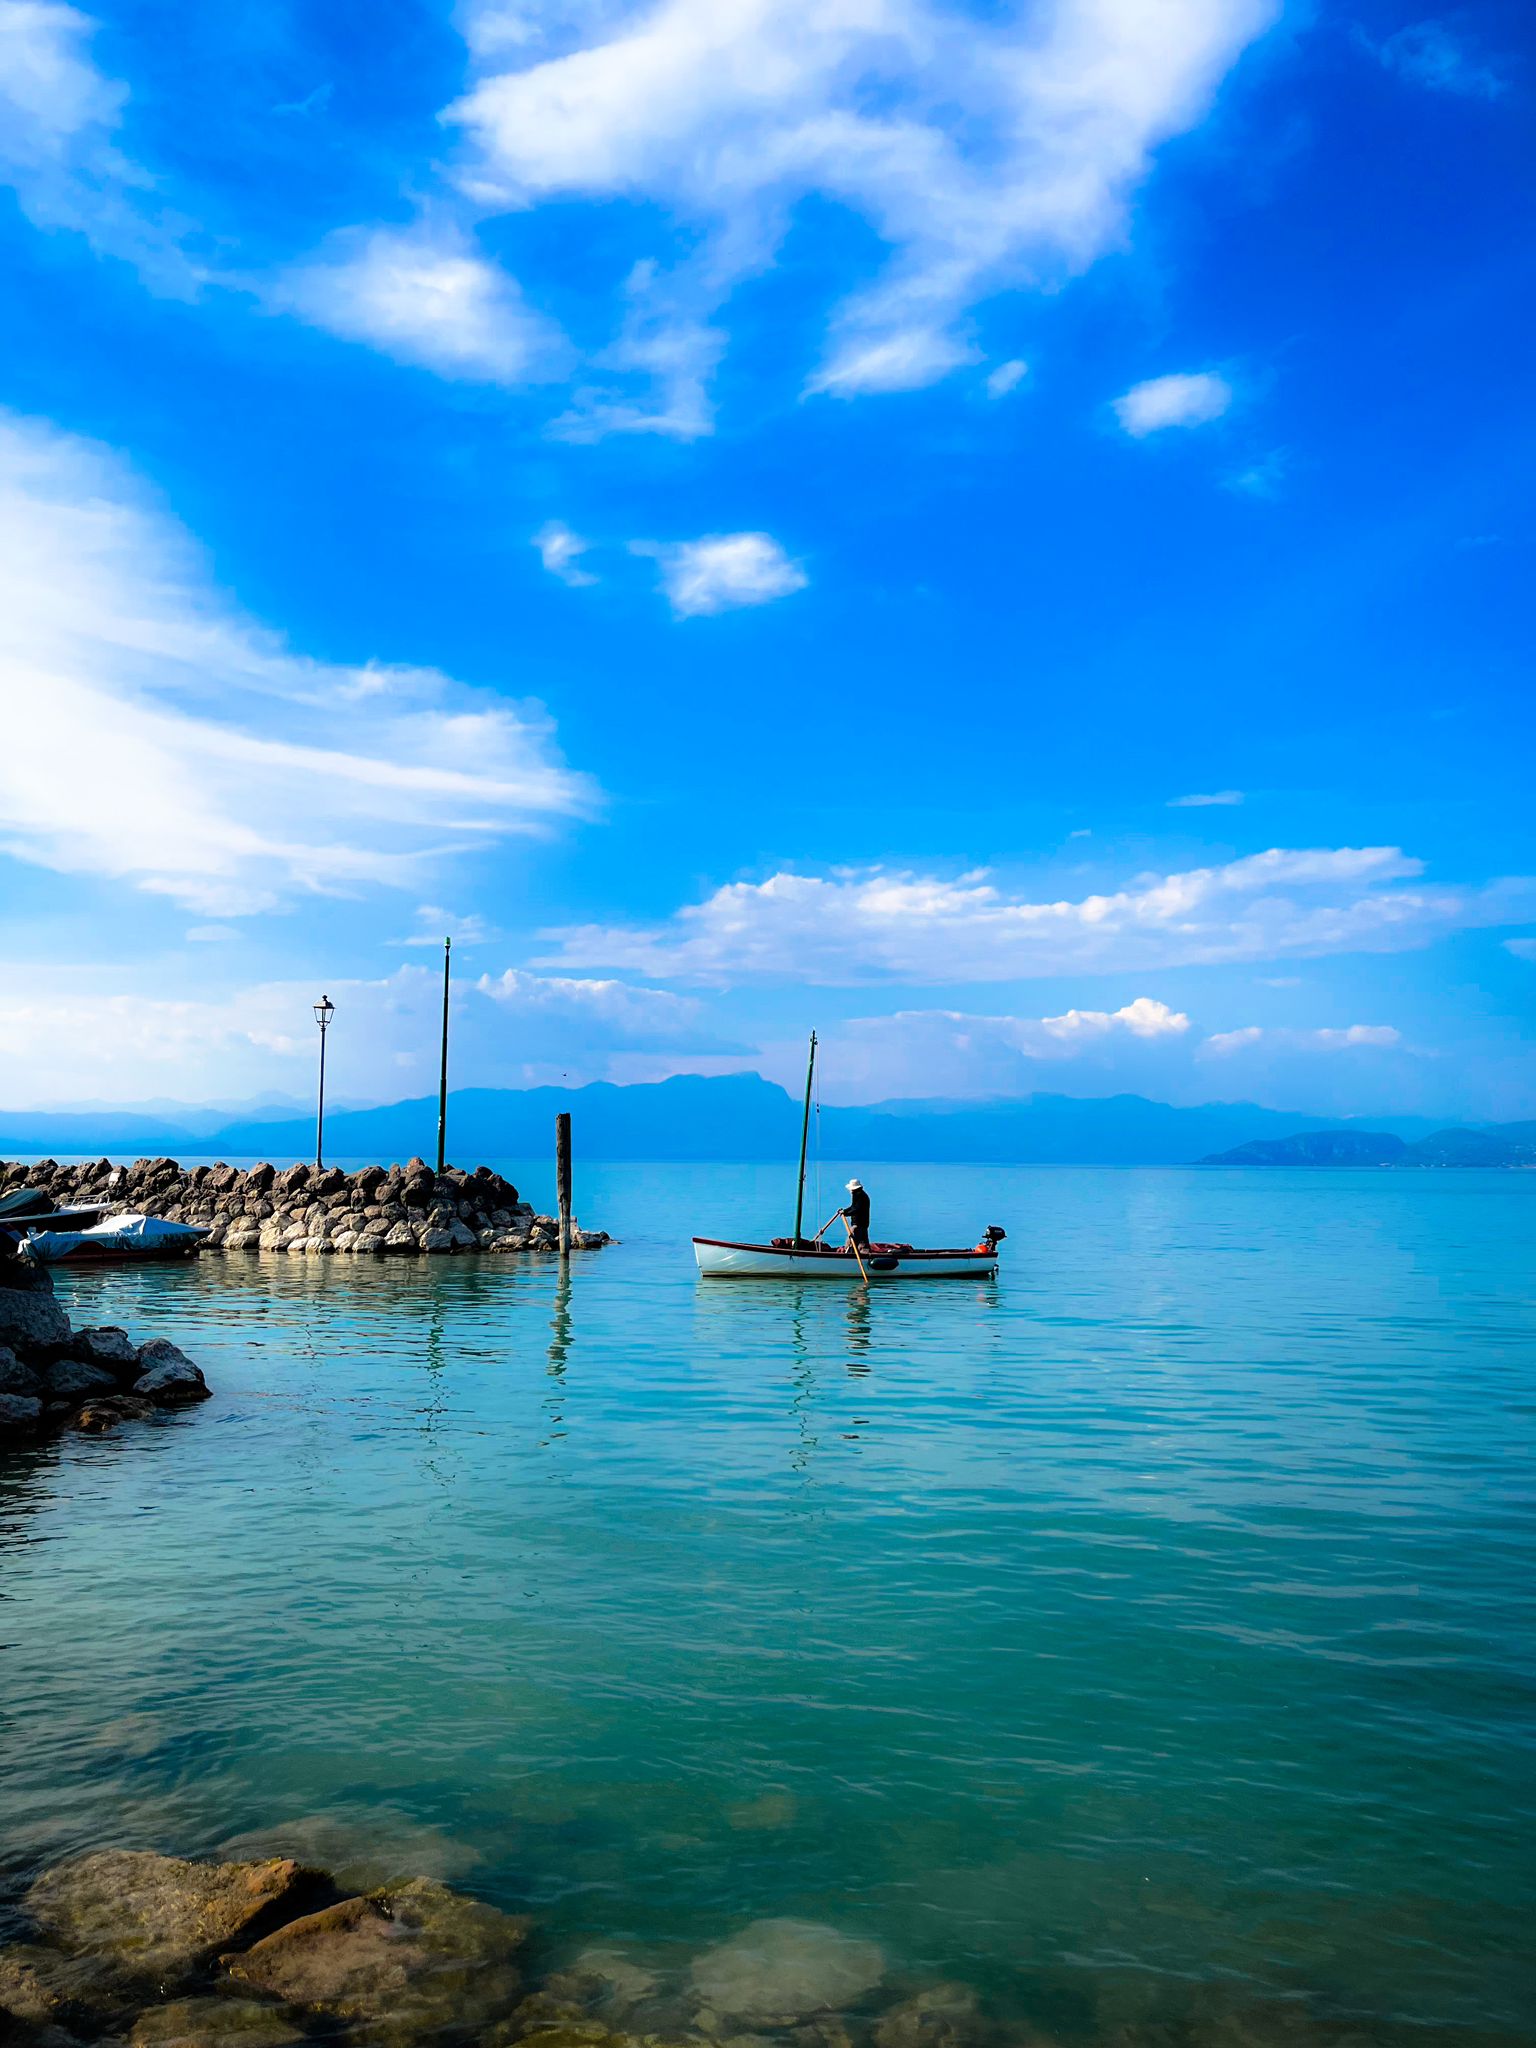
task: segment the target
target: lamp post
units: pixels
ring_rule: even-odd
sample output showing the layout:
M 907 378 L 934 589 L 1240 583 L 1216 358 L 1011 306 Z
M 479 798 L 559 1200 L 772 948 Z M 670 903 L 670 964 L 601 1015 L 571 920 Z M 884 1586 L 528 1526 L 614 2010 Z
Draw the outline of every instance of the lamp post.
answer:
M 320 1033 L 319 1089 L 318 1094 L 316 1145 L 316 1171 L 320 1171 L 323 1166 L 323 1127 L 326 1033 L 335 1011 L 335 1007 L 328 995 L 323 995 L 320 1001 L 313 1006 L 314 1014 Z

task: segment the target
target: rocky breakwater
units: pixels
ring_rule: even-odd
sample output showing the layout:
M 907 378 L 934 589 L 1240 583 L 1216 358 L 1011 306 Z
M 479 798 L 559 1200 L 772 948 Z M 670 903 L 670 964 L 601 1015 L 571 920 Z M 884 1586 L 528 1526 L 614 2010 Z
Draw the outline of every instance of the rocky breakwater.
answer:
M 49 1272 L 0 1251 L 0 1447 L 64 1427 L 96 1434 L 126 1421 L 148 1419 L 160 1410 L 183 1407 L 206 1399 L 210 1391 L 200 1369 L 174 1344 L 162 1338 L 139 1343 L 115 1325 L 74 1329 L 54 1295 Z
M 711 1949 L 642 1956 L 604 1946 L 561 1960 L 543 1956 L 531 1923 L 421 1876 L 354 1891 L 325 1871 L 282 1857 L 223 1863 L 190 1862 L 149 1852 L 106 1850 L 73 1858 L 37 1875 L 4 1917 L 14 1936 L 0 1943 L 0 2031 L 33 2048 L 68 2048 L 76 2040 L 110 2040 L 134 2048 L 301 2048 L 305 2042 L 354 2042 L 380 2048 L 795 2048 L 1003 2048 L 969 1987 L 951 1982 L 892 1983 L 881 1947 L 815 1922 L 758 1920 Z
M 158 1158 L 115 1166 L 105 1158 L 78 1166 L 46 1161 L 0 1166 L 0 1193 L 25 1186 L 44 1192 L 59 1205 L 103 1202 L 114 1208 L 208 1228 L 205 1249 L 363 1255 L 550 1252 L 558 1249 L 558 1223 L 521 1200 L 517 1188 L 487 1166 L 436 1173 L 420 1157 L 392 1167 L 369 1166 L 350 1174 L 338 1168 L 317 1169 L 301 1163 L 281 1169 L 264 1162 L 245 1169 L 221 1163 L 184 1168 L 174 1159 Z M 576 1229 L 571 1240 L 576 1249 L 594 1249 L 610 1241 L 605 1232 Z

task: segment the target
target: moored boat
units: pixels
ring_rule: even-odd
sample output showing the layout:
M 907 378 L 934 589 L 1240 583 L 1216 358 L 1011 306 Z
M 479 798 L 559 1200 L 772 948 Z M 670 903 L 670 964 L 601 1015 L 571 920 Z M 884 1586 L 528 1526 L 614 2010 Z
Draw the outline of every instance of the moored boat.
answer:
M 209 1232 L 207 1227 L 187 1225 L 133 1212 L 108 1216 L 86 1229 L 38 1229 L 31 1226 L 22 1247 L 24 1256 L 45 1264 L 78 1264 L 178 1259 L 195 1256 Z M 61 1217 L 39 1219 L 48 1222 L 63 1221 Z

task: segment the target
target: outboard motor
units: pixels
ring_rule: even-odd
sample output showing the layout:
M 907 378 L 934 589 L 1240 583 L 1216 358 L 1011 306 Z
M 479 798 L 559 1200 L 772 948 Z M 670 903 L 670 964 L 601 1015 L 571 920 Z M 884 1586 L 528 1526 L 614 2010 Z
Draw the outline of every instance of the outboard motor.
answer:
M 998 1244 L 1005 1240 L 1007 1233 L 1001 1226 L 988 1226 L 984 1234 L 984 1247 L 991 1251 L 995 1251 Z

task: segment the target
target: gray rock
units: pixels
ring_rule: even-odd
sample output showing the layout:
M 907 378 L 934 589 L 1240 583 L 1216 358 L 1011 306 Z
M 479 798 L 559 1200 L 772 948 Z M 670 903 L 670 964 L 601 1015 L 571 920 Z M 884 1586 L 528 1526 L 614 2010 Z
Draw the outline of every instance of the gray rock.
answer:
M 43 1417 L 43 1403 L 37 1398 L 9 1392 L 0 1394 L 0 1436 L 32 1434 L 40 1427 Z
M 0 1394 L 11 1394 L 31 1398 L 40 1397 L 42 1390 L 42 1381 L 37 1371 L 17 1358 L 9 1348 L 0 1347 Z
M 188 1405 L 209 1398 L 211 1392 L 200 1369 L 189 1361 L 156 1365 L 134 1382 L 131 1390 L 134 1395 L 162 1408 Z
M 743 2022 L 783 2025 L 821 2011 L 845 2009 L 879 1984 L 886 1969 L 882 1950 L 872 1942 L 855 1940 L 828 1926 L 791 1919 L 765 1919 L 752 1924 L 731 1940 L 695 1958 L 690 1974 L 695 1995 L 715 2012 Z
M 22 1356 L 48 1352 L 61 1346 L 69 1339 L 70 1329 L 67 1317 L 49 1290 L 33 1286 L 22 1288 L 0 1284 L 0 1344 Z
M 455 1237 L 449 1229 L 428 1227 L 421 1232 L 418 1242 L 422 1251 L 431 1254 L 450 1254 L 455 1248 Z
M 45 1394 L 50 1398 L 77 1402 L 90 1396 L 115 1392 L 118 1382 L 111 1372 L 76 1357 L 65 1357 L 43 1367 L 42 1376 Z
M 74 1331 L 70 1343 L 71 1356 L 115 1373 L 122 1367 L 133 1366 L 137 1361 L 138 1350 L 124 1329 L 116 1326 L 97 1326 Z
M 72 1950 L 93 1955 L 165 1982 L 256 1932 L 272 1915 L 300 1904 L 317 1875 L 288 1859 L 222 1864 L 196 1863 L 145 1852 L 108 1850 L 74 1858 L 43 1873 L 26 1896 L 26 1909 L 42 1931 Z
M 417 1239 L 409 1225 L 400 1221 L 392 1226 L 383 1239 L 382 1249 L 389 1254 L 414 1253 L 417 1249 Z

